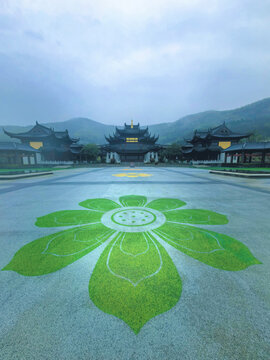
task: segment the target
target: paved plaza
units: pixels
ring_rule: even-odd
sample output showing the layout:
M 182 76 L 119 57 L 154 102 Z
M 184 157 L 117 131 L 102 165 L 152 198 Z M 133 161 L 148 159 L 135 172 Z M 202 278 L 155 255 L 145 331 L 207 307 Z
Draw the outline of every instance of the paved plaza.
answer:
M 211 359 L 230 360 L 269 359 L 270 349 L 270 179 L 248 179 L 214 175 L 203 169 L 158 166 L 137 168 L 113 167 L 61 170 L 47 176 L 0 182 L 1 217 L 0 288 L 0 359 L 90 359 L 139 359 L 163 360 L 168 359 Z

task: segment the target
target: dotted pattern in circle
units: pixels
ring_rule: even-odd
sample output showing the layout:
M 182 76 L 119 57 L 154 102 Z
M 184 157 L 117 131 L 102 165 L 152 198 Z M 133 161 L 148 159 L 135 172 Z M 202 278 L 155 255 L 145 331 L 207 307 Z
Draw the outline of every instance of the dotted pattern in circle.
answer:
M 160 212 L 156 210 L 143 207 L 124 207 L 121 209 L 114 209 L 105 213 L 101 218 L 101 222 L 107 227 L 113 229 L 117 231 L 128 232 L 141 232 L 148 231 L 152 230 L 161 226 L 165 223 L 166 219 L 164 215 Z
M 141 226 L 148 225 L 152 223 L 156 220 L 156 215 L 151 212 L 147 210 L 141 209 L 130 209 L 128 210 L 121 210 L 112 215 L 112 221 L 116 223 L 117 224 L 125 226 Z

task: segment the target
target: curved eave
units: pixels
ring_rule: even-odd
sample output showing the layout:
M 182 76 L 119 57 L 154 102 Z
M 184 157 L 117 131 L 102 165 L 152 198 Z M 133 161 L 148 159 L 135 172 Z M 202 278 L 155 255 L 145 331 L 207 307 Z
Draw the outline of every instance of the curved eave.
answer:
M 69 139 L 73 142 L 71 143 L 78 143 L 80 139 L 81 138 L 71 138 Z
M 207 150 L 215 152 L 219 152 L 223 150 L 221 147 L 217 146 L 209 146 L 207 149 Z
M 240 139 L 238 140 L 245 138 L 246 138 L 252 135 L 251 133 L 247 134 L 229 134 L 231 135 L 226 134 L 214 135 L 210 134 L 209 137 L 209 138 L 218 139 Z
M 182 149 L 182 153 L 185 154 L 189 154 L 193 152 L 193 148 L 189 149 Z
M 12 142 L 0 142 L 0 151 L 18 151 L 27 152 L 36 153 L 40 152 L 40 149 L 36 149 L 31 147 L 31 146 L 24 144 Z
M 184 145 L 186 146 L 182 146 L 182 151 L 190 150 L 191 149 L 192 150 L 194 148 L 193 145 L 187 146 L 189 145 Z
M 232 146 L 228 148 L 223 150 L 223 152 L 227 152 L 242 151 L 246 152 L 251 151 L 266 151 L 270 150 L 270 142 L 259 142 L 255 143 L 248 143 L 232 145 Z
M 82 150 L 83 149 L 70 149 L 71 153 L 74 154 L 80 154 Z
M 12 138 L 16 138 L 20 139 L 22 137 L 26 137 L 24 136 L 28 134 L 28 132 L 26 133 L 27 132 L 23 133 L 12 133 L 8 131 L 3 128 L 3 132 L 7 135 Z

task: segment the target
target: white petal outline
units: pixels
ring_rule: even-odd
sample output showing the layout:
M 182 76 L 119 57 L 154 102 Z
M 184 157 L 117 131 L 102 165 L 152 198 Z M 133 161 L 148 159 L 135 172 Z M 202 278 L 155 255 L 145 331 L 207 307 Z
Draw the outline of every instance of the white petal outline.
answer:
M 48 255 L 52 255 L 58 257 L 65 257 L 75 255 L 84 251 L 98 244 L 100 245 L 107 239 L 115 235 L 115 232 L 108 229 L 106 232 L 101 235 L 96 237 L 96 242 L 91 244 L 91 245 L 85 247 L 85 248 L 73 253 L 62 255 L 51 252 L 48 251 L 50 245 L 54 240 L 63 235 L 63 231 L 55 236 L 49 240 L 45 248 L 42 252 L 42 254 Z M 76 239 L 76 235 L 78 231 L 88 231 L 92 229 L 87 228 L 82 229 L 81 227 L 76 227 L 78 228 L 72 228 L 65 232 L 65 234 L 67 234 L 71 232 L 74 232 L 74 237 L 72 241 L 83 242 L 87 242 L 85 241 L 81 241 Z M 99 224 L 101 223 L 93 223 L 95 224 L 90 224 L 92 225 Z M 112 233 L 112 235 L 108 237 L 109 233 Z
M 181 201 L 184 203 L 182 206 L 179 206 L 175 208 L 164 210 L 162 210 L 154 209 L 157 210 L 163 213 L 166 212 L 178 210 L 183 210 L 181 209 L 187 205 L 184 201 L 180 200 L 177 198 L 169 198 L 167 199 Z M 152 200 L 144 206 L 148 207 L 148 205 L 157 200 L 164 200 L 167 198 L 159 198 Z M 150 209 L 152 209 L 151 206 Z
M 144 237 L 147 234 L 147 235 L 149 238 L 148 240 L 146 236 L 145 238 L 148 243 L 149 239 L 150 239 L 155 247 L 157 251 L 159 256 L 160 262 L 159 268 L 153 273 L 142 278 L 136 282 L 134 282 L 130 279 L 124 276 L 120 275 L 116 273 L 111 269 L 109 264 L 110 260 L 111 253 L 116 243 L 123 235 L 123 233 L 119 233 L 116 239 L 110 249 L 108 256 L 107 255 L 106 265 L 110 273 L 115 276 L 119 278 L 127 281 L 133 285 L 135 288 L 140 282 L 144 281 L 144 280 L 152 277 L 159 273 L 163 265 L 163 262 L 161 254 L 159 249 L 152 237 L 149 234 L 149 233 L 144 233 Z
M 57 219 L 57 218 L 56 214 L 53 219 L 54 219 L 55 224 L 59 225 L 63 227 L 68 226 L 76 226 L 81 225 L 94 224 L 97 222 L 93 223 L 92 223 L 88 221 L 87 222 L 83 221 L 78 221 L 75 223 L 65 223 L 61 222 L 61 218 L 69 214 L 68 213 L 68 212 L 72 212 L 77 211 L 75 212 L 82 211 L 87 211 L 91 212 L 93 210 L 62 210 L 66 213 L 60 215 L 60 219 Z M 73 219 L 77 219 L 81 215 L 77 213 L 77 214 L 75 213 Z M 46 216 L 50 215 L 49 213 L 48 215 L 44 215 Z M 63 211 L 59 211 L 60 213 Z M 93 211 L 95 211 L 94 209 Z
M 200 233 L 205 233 L 209 236 L 215 239 L 219 247 L 219 249 L 214 249 L 210 251 L 200 251 L 191 249 L 173 241 L 168 234 L 162 231 L 157 229 L 153 231 L 162 239 L 170 243 L 172 243 L 178 247 L 182 248 L 189 251 L 200 254 L 210 254 L 217 251 L 225 251 L 225 250 L 220 243 L 217 237 L 210 233 L 206 230 L 202 230 L 197 228 L 195 229 Z M 193 239 L 180 239 L 183 241 L 191 240 Z M 187 225 L 185 228 L 185 229 L 189 230 Z M 182 224 L 176 223 L 174 223 L 180 225 Z
M 120 196 L 119 200 L 120 204 L 124 207 L 145 207 L 147 203 L 147 197 L 146 197 L 142 195 L 125 195 L 121 197 L 135 196 L 138 196 L 143 198 L 141 199 L 139 204 L 135 205 L 132 206 L 128 205 L 126 201 L 120 200 L 121 198 Z M 146 199 L 143 199 L 144 198 Z
M 121 252 L 125 254 L 126 255 L 131 256 L 135 258 L 138 256 L 145 254 L 149 249 L 149 243 L 146 238 L 144 232 L 143 235 L 146 241 L 147 247 L 145 251 L 134 255 L 135 254 L 129 253 L 124 251 L 122 247 L 126 234 L 125 232 L 121 240 L 120 247 Z
M 110 210 L 100 210 L 91 208 L 81 205 L 80 204 L 89 200 L 106 200 L 110 201 L 116 205 L 117 205 L 117 208 L 122 207 L 122 205 L 111 199 L 105 198 L 96 198 L 92 199 L 87 199 L 83 201 L 80 202 L 79 205 L 84 208 L 87 209 L 92 210 L 90 211 L 95 211 L 105 213 Z

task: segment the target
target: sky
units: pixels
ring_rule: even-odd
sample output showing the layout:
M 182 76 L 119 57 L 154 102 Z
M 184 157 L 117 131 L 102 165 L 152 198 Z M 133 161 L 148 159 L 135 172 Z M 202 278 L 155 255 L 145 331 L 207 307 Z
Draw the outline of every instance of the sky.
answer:
M 156 123 L 175 121 L 185 115 L 202 111 L 232 109 L 270 96 L 270 0 L 79 0 L 0 0 L 0 124 L 32 125 L 35 121 L 44 122 L 64 121 L 74 117 L 87 117 L 106 124 L 121 124 L 133 120 L 144 125 Z

